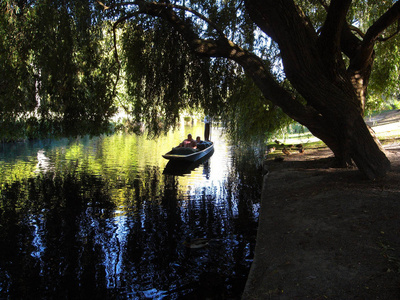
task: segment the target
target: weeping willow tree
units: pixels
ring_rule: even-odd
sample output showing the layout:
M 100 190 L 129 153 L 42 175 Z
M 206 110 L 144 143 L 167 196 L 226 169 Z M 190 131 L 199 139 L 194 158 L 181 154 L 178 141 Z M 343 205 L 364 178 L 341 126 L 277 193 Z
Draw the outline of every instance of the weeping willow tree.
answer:
M 0 17 L 0 47 L 1 51 L 0 94 L 0 136 L 4 139 L 20 136 L 36 137 L 43 134 L 62 135 L 75 135 L 81 133 L 89 133 L 94 134 L 102 132 L 107 128 L 109 119 L 115 111 L 112 86 L 116 75 L 114 57 L 111 52 L 113 39 L 103 37 L 108 33 L 103 21 L 99 22 L 99 14 L 90 1 L 2 1 Z
M 120 70 L 121 76 L 126 82 L 126 87 L 128 95 L 124 107 L 137 123 L 145 123 L 150 132 L 156 135 L 169 130 L 177 124 L 182 110 L 205 111 L 205 113 L 221 120 L 232 137 L 238 140 L 249 139 L 255 136 L 264 136 L 266 131 L 272 131 L 286 124 L 289 119 L 282 114 L 279 107 L 264 99 L 261 92 L 255 85 L 243 72 L 240 66 L 233 62 L 225 59 L 219 58 L 202 57 L 193 51 L 183 36 L 162 19 L 137 18 L 134 20 L 122 18 L 113 25 L 122 49 L 116 53 L 120 62 Z
M 400 1 L 378 3 L 366 1 L 336 0 L 329 1 L 257 0 L 241 1 L 162 1 L 154 2 L 144 1 L 99 3 L 106 13 L 116 14 L 119 18 L 114 25 L 132 22 L 140 33 L 132 41 L 145 41 L 149 33 L 152 37 L 140 53 L 159 57 L 154 62 L 147 59 L 152 65 L 152 73 L 138 62 L 134 69 L 136 78 L 143 80 L 139 90 L 159 89 L 161 94 L 154 95 L 153 105 L 164 110 L 149 113 L 147 117 L 152 120 L 159 114 L 175 118 L 181 102 L 179 93 L 169 94 L 174 83 L 169 77 L 177 78 L 172 68 L 179 73 L 186 72 L 186 77 L 175 87 L 186 94 L 189 90 L 186 84 L 193 85 L 190 75 L 197 74 L 198 70 L 193 70 L 187 58 L 193 54 L 202 59 L 209 73 L 199 72 L 203 94 L 198 104 L 217 112 L 224 105 L 232 122 L 245 119 L 249 129 L 259 116 L 268 124 L 269 108 L 279 107 L 286 115 L 305 126 L 316 136 L 323 140 L 334 153 L 339 165 L 345 166 L 354 163 L 369 179 L 385 175 L 390 168 L 390 164 L 379 141 L 363 119 L 368 104 L 367 89 L 372 79 L 376 82 L 376 91 L 383 93 L 381 86 L 385 83 L 372 75 L 373 65 L 389 58 L 388 53 L 397 53 L 400 11 Z M 253 93 L 242 93 L 247 82 L 243 77 L 249 77 L 263 95 L 262 100 Z M 392 70 L 393 78 L 398 78 L 398 69 Z M 376 49 L 383 50 L 378 60 Z M 186 101 L 193 96 L 188 92 Z M 391 59 L 397 68 L 399 63 Z M 189 69 L 181 69 L 185 63 Z M 237 102 L 238 97 L 242 97 L 241 103 Z M 281 68 L 276 57 L 282 62 Z
M 381 98 L 398 94 L 399 60 L 399 29 L 400 1 L 334 0 L 285 0 L 201 1 L 197 0 L 155 1 L 58 1 L 1 1 L 1 29 L 2 68 L 6 71 L 1 73 L 0 114 L 3 132 L 11 120 L 33 120 L 35 124 L 55 124 L 50 129 L 74 133 L 86 131 L 95 132 L 104 128 L 107 120 L 115 111 L 115 103 L 130 112 L 135 121 L 146 123 L 153 133 L 162 132 L 174 126 L 182 108 L 201 109 L 207 114 L 223 118 L 232 133 L 244 136 L 278 128 L 290 118 L 305 126 L 330 147 L 340 165 L 355 164 L 369 179 L 383 176 L 391 166 L 379 142 L 362 118 L 368 108 L 379 106 Z M 111 25 L 114 37 L 107 35 Z

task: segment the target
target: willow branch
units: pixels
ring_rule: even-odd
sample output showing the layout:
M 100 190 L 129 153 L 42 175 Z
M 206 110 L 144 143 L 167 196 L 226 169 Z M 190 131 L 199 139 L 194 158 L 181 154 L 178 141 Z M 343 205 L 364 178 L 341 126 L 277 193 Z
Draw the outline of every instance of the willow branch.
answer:
M 400 1 L 398 1 L 387 11 L 368 29 L 363 42 L 364 45 L 373 44 L 378 38 L 381 33 L 391 25 L 400 19 Z
M 382 32 L 395 22 L 399 20 L 400 16 L 400 1 L 398 1 L 382 15 L 367 31 L 363 39 L 359 44 L 358 49 L 354 53 L 353 58 L 351 64 L 351 68 L 355 70 L 360 70 L 367 66 L 369 61 L 371 60 L 374 55 L 374 46 Z
M 387 41 L 395 37 L 400 31 L 400 19 L 396 22 L 398 22 L 397 28 L 395 32 L 388 37 L 384 38 L 382 37 L 378 38 L 378 41 L 383 42 Z
M 332 0 L 330 5 L 328 9 L 328 13 L 324 24 L 321 30 L 320 38 L 321 44 L 325 48 L 333 50 L 337 50 L 338 47 L 340 43 L 341 34 L 343 26 L 346 22 L 346 16 L 352 0 Z
M 178 9 L 189 12 L 196 16 L 207 23 L 213 28 L 214 28 L 219 35 L 226 38 L 226 36 L 220 27 L 216 25 L 213 21 L 196 11 L 190 8 L 183 6 L 179 5 L 175 5 L 167 3 L 158 3 L 155 5 L 159 6 L 163 6 L 165 7 Z
M 101 6 L 102 6 L 104 11 L 107 10 L 113 9 L 118 7 L 132 5 L 136 5 L 140 7 L 150 6 L 154 7 L 151 9 L 161 8 L 180 9 L 178 10 L 189 12 L 210 25 L 220 36 L 225 37 L 227 37 L 226 36 L 220 27 L 211 20 L 202 14 L 191 8 L 185 6 L 172 4 L 168 3 L 150 2 L 143 1 L 137 0 L 139 1 L 128 2 L 124 2 L 115 4 L 108 6 L 107 6 L 100 1 L 95 1 Z
M 116 77 L 117 75 L 113 88 L 113 94 L 115 97 L 116 93 L 117 87 L 120 76 L 120 71 L 122 67 L 119 58 L 117 44 L 117 39 L 116 30 L 118 25 L 128 19 L 133 17 L 139 13 L 134 13 L 129 15 L 128 15 L 121 18 L 116 21 L 113 26 L 113 40 L 114 46 L 113 44 L 114 50 L 114 56 L 118 67 Z
M 175 30 L 180 33 L 194 53 L 200 56 L 207 57 L 217 57 L 226 58 L 234 61 L 241 65 L 247 74 L 254 79 L 258 86 L 260 86 L 266 98 L 271 100 L 275 104 L 279 106 L 290 116 L 296 120 L 300 116 L 317 119 L 319 117 L 314 111 L 300 103 L 297 99 L 277 83 L 265 65 L 262 59 L 248 51 L 245 50 L 231 41 L 219 30 L 220 35 L 220 39 L 202 39 L 193 29 L 190 22 L 185 21 L 178 16 L 173 9 L 165 9 L 168 8 L 176 8 L 191 12 L 188 8 L 172 5 L 165 3 L 151 3 L 143 1 L 134 1 L 138 6 L 138 10 L 132 13 L 118 19 L 114 25 L 114 48 L 116 52 L 117 63 L 119 62 L 116 44 L 116 29 L 119 24 L 135 16 L 142 14 L 160 18 L 170 23 Z M 203 16 L 202 19 L 206 21 L 211 25 L 211 21 Z M 198 16 L 200 17 L 200 14 L 193 12 Z
M 352 25 L 350 25 L 348 26 L 350 30 L 355 32 L 362 38 L 364 38 L 365 35 L 359 28 Z

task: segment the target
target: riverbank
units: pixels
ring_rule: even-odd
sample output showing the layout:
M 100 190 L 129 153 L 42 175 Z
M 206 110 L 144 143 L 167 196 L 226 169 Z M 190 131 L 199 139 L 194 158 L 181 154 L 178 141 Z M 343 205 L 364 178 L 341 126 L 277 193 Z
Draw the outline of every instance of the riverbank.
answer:
M 374 181 L 364 180 L 357 169 L 340 169 L 330 168 L 333 155 L 329 149 L 323 147 L 287 156 L 284 161 L 279 162 L 273 159 L 267 160 L 265 164 L 270 173 L 264 177 L 264 182 L 255 257 L 242 299 L 400 299 L 400 145 L 398 140 L 393 140 L 384 145 L 393 168 L 385 178 Z

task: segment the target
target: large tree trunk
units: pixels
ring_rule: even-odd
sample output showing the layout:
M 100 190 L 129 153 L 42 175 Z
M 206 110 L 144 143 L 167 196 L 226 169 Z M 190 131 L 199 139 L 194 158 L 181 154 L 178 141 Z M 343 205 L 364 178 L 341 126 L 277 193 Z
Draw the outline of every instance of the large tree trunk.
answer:
M 353 160 L 361 172 L 371 179 L 384 176 L 390 168 L 390 163 L 385 154 L 380 142 L 376 137 L 372 130 L 368 127 L 359 113 L 356 110 L 352 112 L 348 110 L 346 113 L 336 114 L 334 111 L 329 117 L 331 126 L 327 129 L 319 125 L 316 132 L 314 129 L 314 135 L 318 137 L 327 144 L 334 153 L 338 166 L 348 166 Z M 331 120 L 336 116 L 336 122 Z M 336 136 L 332 139 L 332 135 Z
M 246 4 L 250 15 L 260 28 L 273 38 L 279 45 L 286 75 L 291 83 L 307 102 L 307 110 L 315 112 L 310 114 L 299 113 L 299 109 L 294 110 L 292 106 L 282 107 L 285 112 L 300 123 L 308 127 L 312 133 L 326 143 L 334 153 L 340 164 L 346 165 L 354 161 L 358 168 L 370 179 L 384 176 L 390 168 L 390 164 L 377 138 L 373 135 L 363 119 L 363 108 L 364 94 L 360 92 L 366 86 L 354 83 L 355 70 L 349 75 L 341 58 L 340 43 L 342 29 L 333 26 L 342 26 L 340 20 L 345 18 L 336 12 L 341 10 L 337 6 L 334 11 L 334 20 L 330 23 L 332 18 L 328 18 L 319 37 L 311 25 L 294 4 L 292 0 L 248 0 Z M 267 98 L 273 101 L 277 97 L 272 97 L 267 87 L 262 88 Z M 348 5 L 351 1 L 336 2 L 338 5 Z M 364 73 L 364 84 L 368 83 L 367 77 Z M 368 62 L 372 64 L 372 54 Z M 256 75 L 252 75 L 257 83 Z M 264 84 L 259 82 L 259 86 Z

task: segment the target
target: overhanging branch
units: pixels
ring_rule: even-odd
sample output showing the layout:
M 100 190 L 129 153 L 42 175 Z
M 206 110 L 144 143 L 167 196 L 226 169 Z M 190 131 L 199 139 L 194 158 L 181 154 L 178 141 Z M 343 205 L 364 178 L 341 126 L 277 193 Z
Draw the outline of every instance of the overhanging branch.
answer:
M 262 91 L 265 97 L 283 109 L 292 118 L 299 121 L 304 120 L 319 119 L 317 112 L 304 105 L 278 83 L 276 81 L 265 65 L 261 58 L 240 47 L 231 41 L 218 29 L 213 26 L 219 33 L 219 38 L 214 40 L 210 39 L 202 39 L 193 29 L 189 21 L 181 18 L 172 8 L 184 9 L 186 11 L 191 11 L 183 7 L 171 5 L 167 3 L 159 3 L 143 1 L 136 1 L 128 3 L 137 5 L 137 10 L 134 12 L 118 19 L 114 25 L 114 35 L 115 37 L 115 30 L 119 24 L 140 14 L 147 14 L 147 15 L 160 18 L 170 23 L 173 28 L 182 35 L 191 49 L 197 54 L 201 56 L 214 57 L 218 57 L 230 59 L 241 65 L 246 73 L 253 78 L 257 85 Z M 116 42 L 116 38 L 114 37 L 115 51 L 117 51 Z M 204 17 L 206 22 L 211 25 L 210 20 Z M 110 8 L 105 7 L 105 9 L 112 9 L 111 5 Z
M 378 38 L 381 33 L 391 25 L 400 19 L 400 1 L 398 1 L 375 22 L 367 31 L 363 41 L 363 45 L 367 46 L 372 43 L 373 44 Z
M 352 25 L 349 25 L 349 29 L 352 31 L 356 32 L 361 38 L 364 38 L 365 35 L 364 32 L 357 27 Z
M 142 14 L 161 18 L 170 23 L 175 29 L 183 35 L 194 52 L 204 56 L 227 57 L 227 58 L 236 51 L 230 51 L 233 45 L 224 34 L 221 29 L 216 26 L 212 21 L 195 11 L 189 8 L 177 5 L 173 5 L 166 3 L 160 3 L 143 1 L 125 2 L 113 5 L 107 6 L 98 0 L 97 2 L 105 10 L 113 9 L 125 5 L 137 5 L 137 10 L 120 18 L 113 24 L 113 29 L 114 54 L 117 65 L 117 76 L 114 83 L 113 94 L 115 94 L 120 75 L 121 66 L 118 55 L 116 30 L 118 25 L 130 19 Z M 200 39 L 192 29 L 189 22 L 186 22 L 180 19 L 172 9 L 175 8 L 190 12 L 206 22 L 216 30 L 220 36 L 219 41 L 209 40 Z
M 400 19 L 396 22 L 398 22 L 397 28 L 395 32 L 389 36 L 385 38 L 382 37 L 378 38 L 378 41 L 383 42 L 387 41 L 395 37 L 400 31 Z
M 322 26 L 321 33 L 319 39 L 319 45 L 322 50 L 322 54 L 324 58 L 328 60 L 337 61 L 337 56 L 339 56 L 341 52 L 340 41 L 343 27 L 346 23 L 346 16 L 352 0 L 332 0 L 330 5 L 328 9 L 328 13 L 324 25 Z
M 354 72 L 360 72 L 361 70 L 365 70 L 370 67 L 373 60 L 375 43 L 379 40 L 379 36 L 390 26 L 400 19 L 400 1 L 397 1 L 394 5 L 383 14 L 367 31 L 361 42 L 359 42 L 357 47 L 353 47 L 352 50 L 351 62 L 349 68 L 351 70 Z
M 132 5 L 136 5 L 142 9 L 137 13 L 145 13 L 145 7 L 150 7 L 153 11 L 158 8 L 163 8 L 178 9 L 184 11 L 189 12 L 207 23 L 222 37 L 226 38 L 226 36 L 220 27 L 218 26 L 211 20 L 200 13 L 190 8 L 185 6 L 167 3 L 153 2 L 149 2 L 143 1 L 137 0 L 139 1 L 128 2 L 124 2 L 111 5 L 107 6 L 100 1 L 95 1 L 101 6 L 102 6 L 104 11 L 106 10 L 113 9 L 118 7 Z M 130 18 L 134 16 L 132 15 Z

